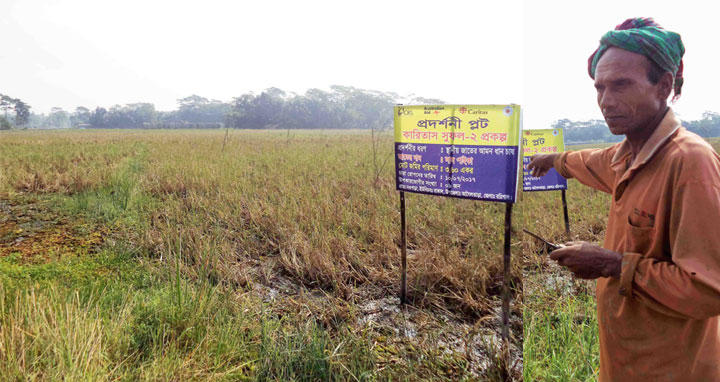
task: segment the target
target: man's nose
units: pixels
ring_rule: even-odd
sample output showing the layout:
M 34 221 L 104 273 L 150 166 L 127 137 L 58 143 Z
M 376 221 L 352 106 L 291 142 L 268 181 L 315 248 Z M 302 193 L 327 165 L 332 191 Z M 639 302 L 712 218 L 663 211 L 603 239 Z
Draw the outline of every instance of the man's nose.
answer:
M 598 103 L 601 110 L 603 114 L 608 114 L 605 112 L 611 112 L 616 108 L 617 102 L 616 98 L 609 92 L 606 91 L 598 95 Z

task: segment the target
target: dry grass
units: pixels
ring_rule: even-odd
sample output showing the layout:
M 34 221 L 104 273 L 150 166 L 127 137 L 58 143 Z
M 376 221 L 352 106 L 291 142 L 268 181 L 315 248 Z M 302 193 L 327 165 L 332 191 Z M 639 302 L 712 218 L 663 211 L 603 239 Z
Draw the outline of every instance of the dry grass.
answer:
M 399 248 L 399 199 L 394 187 L 393 167 L 387 167 L 376 181 L 370 132 L 296 132 L 289 140 L 285 132 L 232 131 L 223 152 L 224 131 L 70 131 L 66 132 L 15 132 L 0 135 L 0 194 L 11 198 L 21 193 L 54 194 L 63 208 L 106 224 L 146 260 L 146 264 L 167 281 L 175 278 L 241 292 L 268 288 L 281 290 L 282 280 L 290 280 L 292 290 L 318 292 L 326 297 L 312 309 L 314 299 L 299 299 L 295 306 L 285 300 L 288 316 L 313 317 L 313 323 L 335 331 L 356 319 L 357 305 L 398 294 L 400 253 Z M 472 323 L 494 321 L 502 277 L 503 205 L 407 194 L 410 253 L 408 267 L 409 300 L 412 307 L 446 315 L 462 322 Z M 515 259 L 512 272 L 516 294 L 520 289 L 521 263 Z M 420 352 L 404 347 L 402 352 L 425 354 L 436 362 L 441 358 L 431 346 Z M 380 147 L 380 156 L 393 150 L 389 135 Z M 179 357 L 159 358 L 152 362 L 178 362 Z M 515 208 L 515 227 L 520 227 L 520 208 Z M 156 371 L 174 367 L 158 364 L 150 368 Z M 513 248 L 519 250 L 520 238 L 515 234 Z M 461 367 L 455 376 L 460 379 L 468 371 Z M 519 343 L 521 335 L 516 334 L 514 342 Z
M 44 380 L 62 376 L 68 380 L 103 380 L 110 372 L 114 364 L 107 339 L 120 338 L 127 316 L 127 308 L 121 309 L 114 320 L 102 319 L 98 307 L 81 300 L 78 294 L 67 296 L 59 296 L 57 290 L 50 290 L 45 293 L 38 293 L 33 289 L 9 296 L 4 289 L 0 286 L 0 357 L 3 361 L 0 366 L 0 373 L 5 380 Z
M 112 177 L 132 160 L 140 168 L 123 177 L 134 176 L 138 185 L 136 191 L 158 199 L 163 205 L 153 212 L 150 220 L 139 223 L 139 244 L 156 257 L 168 258 L 168 247 L 182 244 L 186 264 L 210 267 L 221 279 L 241 282 L 248 277 L 232 265 L 247 259 L 271 258 L 276 269 L 311 287 L 319 287 L 351 301 L 370 287 L 390 290 L 397 284 L 399 259 L 399 213 L 392 168 L 387 168 L 375 186 L 370 136 L 365 133 L 299 133 L 288 143 L 279 132 L 233 132 L 224 153 L 220 151 L 223 135 L 219 132 L 53 132 L 4 135 L 0 154 L 7 192 L 46 192 L 70 194 L 106 187 L 125 180 Z M 410 195 L 408 203 L 410 261 L 409 266 L 410 297 L 413 304 L 451 306 L 477 318 L 488 310 L 488 296 L 498 295 L 501 272 L 503 206 L 459 200 Z M 519 266 L 516 261 L 513 273 L 519 281 Z M 392 150 L 387 140 L 384 149 Z

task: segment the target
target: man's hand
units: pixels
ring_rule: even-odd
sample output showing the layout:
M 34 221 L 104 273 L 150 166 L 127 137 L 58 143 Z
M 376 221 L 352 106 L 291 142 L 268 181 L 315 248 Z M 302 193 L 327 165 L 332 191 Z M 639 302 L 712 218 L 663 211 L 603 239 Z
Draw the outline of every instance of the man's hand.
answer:
M 597 245 L 584 242 L 569 242 L 566 246 L 556 250 L 550 254 L 550 258 L 557 261 L 559 265 L 567 267 L 577 277 L 583 279 L 595 279 L 601 277 L 611 277 L 620 278 L 622 259 L 622 255 L 618 253 L 603 248 Z
M 532 171 L 532 177 L 541 177 L 545 175 L 553 166 L 555 159 L 559 154 L 554 153 L 552 154 L 540 154 L 534 155 L 528 165 L 528 169 Z

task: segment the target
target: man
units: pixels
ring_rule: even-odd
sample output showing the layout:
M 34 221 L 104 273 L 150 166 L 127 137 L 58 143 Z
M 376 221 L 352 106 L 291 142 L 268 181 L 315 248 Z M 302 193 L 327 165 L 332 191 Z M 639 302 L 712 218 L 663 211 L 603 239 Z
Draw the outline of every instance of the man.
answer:
M 675 99 L 681 94 L 684 47 L 678 34 L 664 30 L 650 18 L 628 20 L 603 36 L 599 47 L 589 60 L 589 73 L 595 82 L 598 104 L 612 134 L 625 135 L 625 141 L 605 149 L 593 149 L 535 156 L 529 164 L 534 176 L 542 176 L 552 167 L 567 178 L 575 178 L 585 185 L 612 194 L 612 200 L 603 248 L 593 244 L 573 242 L 551 254 L 552 258 L 581 278 L 597 280 L 597 298 L 600 341 L 600 381 L 720 381 L 720 158 L 704 140 L 683 128 L 666 101 L 674 89 Z

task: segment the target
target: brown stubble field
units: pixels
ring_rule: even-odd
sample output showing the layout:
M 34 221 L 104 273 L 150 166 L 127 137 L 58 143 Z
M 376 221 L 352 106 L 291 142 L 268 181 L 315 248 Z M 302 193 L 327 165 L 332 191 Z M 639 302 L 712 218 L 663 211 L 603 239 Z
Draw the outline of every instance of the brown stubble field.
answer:
M 371 133 L 360 131 L 231 131 L 223 150 L 224 131 L 88 131 L 19 131 L 0 134 L 0 228 L 0 355 L 11 361 L 0 367 L 0 374 L 42 380 L 104 374 L 115 380 L 189 379 L 198 380 L 499 380 L 503 366 L 519 380 L 522 376 L 522 266 L 519 230 L 523 206 L 515 207 L 513 246 L 513 355 L 505 367 L 499 357 L 499 299 L 502 282 L 503 205 L 408 194 L 408 305 L 400 310 L 398 299 L 400 248 L 398 194 L 395 190 L 392 160 L 376 175 L 376 165 L 392 152 L 392 137 L 387 133 L 374 156 Z

